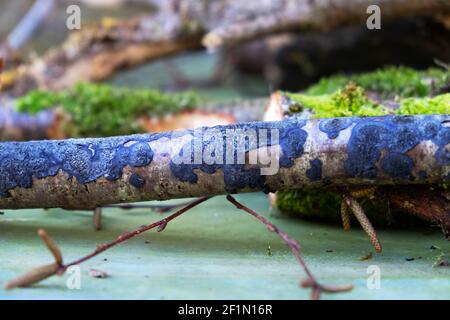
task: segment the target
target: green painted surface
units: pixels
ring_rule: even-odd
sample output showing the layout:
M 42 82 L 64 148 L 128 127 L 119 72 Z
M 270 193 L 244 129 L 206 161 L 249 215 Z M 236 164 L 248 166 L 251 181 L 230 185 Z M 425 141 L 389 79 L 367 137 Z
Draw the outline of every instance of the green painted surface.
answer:
M 299 288 L 298 281 L 305 276 L 286 246 L 253 217 L 236 209 L 222 197 L 215 197 L 175 220 L 161 233 L 151 231 L 120 245 L 81 265 L 81 290 L 71 290 L 66 287 L 67 275 L 48 279 L 33 287 L 0 292 L 0 299 L 20 299 L 24 298 L 43 299 L 51 298 L 60 299 L 135 299 L 308 299 L 309 290 Z M 301 242 L 306 260 L 314 273 L 325 283 L 336 284 L 351 283 L 355 285 L 353 292 L 335 295 L 324 295 L 324 299 L 407 299 L 450 299 L 450 268 L 432 266 L 436 257 L 442 252 L 450 254 L 450 243 L 445 241 L 437 228 L 407 230 L 378 230 L 384 248 L 383 252 L 366 261 L 360 261 L 361 257 L 372 249 L 363 232 L 356 225 L 346 234 L 340 226 L 315 223 L 269 215 L 267 199 L 263 193 L 238 195 L 240 201 L 265 215 L 280 228 Z M 110 209 L 104 211 L 104 230 L 95 232 L 91 225 L 91 213 L 53 209 L 48 211 L 36 210 L 6 211 L 0 218 L 0 254 L 2 258 L 1 284 L 29 269 L 50 262 L 52 258 L 36 234 L 38 226 L 45 228 L 62 249 L 66 261 L 71 261 L 88 253 L 98 244 L 111 240 L 121 233 L 161 218 L 161 214 L 140 209 L 125 211 Z M 367 289 L 367 268 L 375 264 L 381 269 L 381 290 Z M 92 278 L 87 275 L 90 268 L 100 269 L 110 275 L 104 279 Z M 429 250 L 432 244 L 440 249 Z M 269 244 L 273 255 L 267 254 Z M 416 258 L 406 262 L 405 258 Z

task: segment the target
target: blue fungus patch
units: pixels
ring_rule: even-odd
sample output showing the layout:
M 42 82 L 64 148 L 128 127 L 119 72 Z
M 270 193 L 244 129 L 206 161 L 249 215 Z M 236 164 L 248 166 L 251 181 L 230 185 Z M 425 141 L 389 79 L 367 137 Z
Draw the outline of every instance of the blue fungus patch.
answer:
M 414 161 L 406 153 L 420 143 L 429 140 L 438 146 L 435 156 L 437 164 L 445 166 L 450 164 L 450 153 L 445 147 L 450 141 L 450 128 L 443 125 L 442 116 L 388 116 L 372 118 L 360 118 L 356 120 L 356 124 L 352 131 L 347 148 L 348 159 L 344 163 L 345 169 L 351 176 L 370 179 L 375 179 L 379 171 L 377 164 L 379 163 L 382 172 L 395 179 L 414 179 L 413 173 Z M 423 175 L 418 177 L 423 179 Z
M 341 131 L 346 129 L 351 126 L 353 122 L 353 118 L 335 118 L 331 119 L 325 119 L 321 120 L 319 124 L 319 128 L 322 132 L 326 133 L 329 139 L 333 139 L 337 138 L 340 132 Z
M 412 179 L 412 172 L 414 165 L 414 163 L 412 159 L 406 155 L 394 152 L 387 155 L 381 160 L 380 164 L 383 171 L 389 175 L 394 178 L 405 179 Z
M 319 159 L 313 159 L 315 160 L 310 160 L 310 164 L 311 166 L 310 168 L 306 170 L 306 175 L 310 180 L 315 181 L 320 180 L 322 177 L 322 161 Z
M 85 184 L 103 177 L 111 181 L 121 178 L 125 166 L 136 167 L 148 166 L 153 160 L 154 154 L 149 143 L 164 137 L 170 138 L 172 133 L 159 133 L 95 139 L 71 139 L 59 141 L 7 142 L 0 143 L 0 197 L 10 197 L 9 191 L 14 188 L 31 188 L 34 180 L 54 176 L 60 172 L 65 173 L 69 179 L 76 178 L 79 183 Z M 413 175 L 414 161 L 406 153 L 422 141 L 431 141 L 438 147 L 434 156 L 438 165 L 445 166 L 450 165 L 450 150 L 446 147 L 450 142 L 450 127 L 445 125 L 445 121 L 449 121 L 446 115 L 425 115 L 423 116 L 393 116 L 341 119 L 337 122 L 328 124 L 322 120 L 319 125 L 332 137 L 337 136 L 337 132 L 351 123 L 355 123 L 347 147 L 347 158 L 343 164 L 350 176 L 375 179 L 380 170 L 395 179 L 425 179 L 423 174 Z M 232 193 L 244 188 L 261 189 L 267 192 L 266 179 L 260 170 L 263 166 L 258 164 L 250 165 L 235 161 L 227 161 L 226 143 L 219 144 L 222 138 L 225 142 L 230 130 L 252 130 L 257 132 L 257 144 L 251 143 L 248 139 L 242 146 L 242 139 L 232 140 L 234 160 L 237 160 L 240 152 L 246 153 L 257 148 L 279 144 L 282 154 L 279 160 L 279 167 L 289 167 L 294 164 L 294 160 L 302 156 L 308 133 L 304 129 L 307 120 L 294 117 L 278 122 L 256 122 L 214 127 L 216 134 L 192 140 L 183 147 L 179 155 L 191 157 L 191 161 L 180 163 L 171 159 L 170 168 L 174 177 L 183 182 L 198 183 L 198 171 L 211 175 L 218 170 L 223 170 L 226 191 Z M 311 161 L 311 166 L 306 175 L 313 180 L 322 178 L 321 163 L 316 159 Z M 208 165 L 202 158 L 198 164 L 193 160 L 194 149 L 209 153 L 211 157 L 221 160 Z M 140 189 L 146 181 L 137 174 L 132 174 L 129 183 Z M 279 139 L 274 139 L 271 129 L 278 129 Z M 324 183 L 331 182 L 332 177 L 325 177 Z M 211 147 L 215 145 L 220 147 L 211 153 Z M 184 134 L 192 134 L 193 130 L 186 130 Z M 262 131 L 266 131 L 266 137 L 260 135 Z M 186 151 L 191 155 L 183 155 Z
M 144 166 L 151 163 L 153 156 L 153 152 L 147 142 L 160 138 L 162 134 L 139 135 L 124 137 L 116 137 L 101 139 L 71 139 L 63 141 L 6 142 L 0 144 L 0 197 L 10 197 L 9 190 L 17 187 L 26 188 L 32 188 L 33 177 L 39 179 L 54 176 L 60 171 L 66 173 L 69 179 L 75 177 L 79 183 L 84 184 L 94 181 L 101 177 L 106 177 L 110 182 L 121 177 L 123 168 L 128 165 L 134 167 Z M 127 145 L 131 137 L 134 143 Z
M 232 193 L 247 187 L 254 189 L 262 189 L 266 192 L 274 191 L 268 189 L 265 183 L 265 176 L 261 174 L 261 170 L 259 166 L 248 166 L 244 163 L 239 162 L 239 153 L 247 153 L 252 150 L 262 147 L 271 146 L 273 142 L 280 145 L 282 154 L 279 160 L 279 167 L 289 167 L 293 165 L 293 159 L 300 157 L 303 153 L 303 149 L 307 136 L 307 132 L 301 128 L 307 123 L 304 119 L 292 118 L 286 121 L 269 123 L 260 122 L 237 124 L 229 126 L 217 126 L 213 128 L 218 134 L 214 136 L 209 136 L 205 138 L 204 134 L 206 129 L 203 129 L 201 145 L 197 146 L 192 141 L 183 147 L 177 158 L 188 160 L 181 163 L 178 159 L 175 163 L 172 159 L 170 165 L 171 171 L 175 177 L 184 182 L 197 183 L 198 177 L 194 170 L 198 170 L 208 174 L 212 174 L 219 170 L 223 170 L 226 191 Z M 202 159 L 201 163 L 194 163 L 194 156 L 195 148 L 200 148 L 203 156 L 209 152 L 211 156 L 216 156 L 219 161 L 209 164 Z M 253 144 L 245 136 L 251 132 L 256 133 L 257 143 Z M 231 153 L 233 158 L 231 162 L 227 158 L 227 153 L 231 150 L 226 150 L 226 146 L 234 148 Z M 278 139 L 275 139 L 270 129 L 277 129 Z M 211 147 L 215 142 L 219 147 L 215 152 L 211 152 Z M 260 136 L 263 131 L 265 133 L 264 137 Z M 185 152 L 191 153 L 186 156 Z M 215 139 L 219 139 L 220 143 Z
M 420 179 L 427 179 L 428 175 L 428 173 L 424 170 L 422 170 L 418 172 L 418 175 Z
M 143 177 L 136 173 L 134 173 L 130 176 L 129 181 L 129 183 L 133 186 L 137 188 L 143 188 L 145 184 L 145 180 Z
M 127 165 L 134 167 L 141 167 L 150 164 L 153 158 L 153 152 L 150 147 L 146 141 L 131 141 L 133 142 L 128 141 L 127 143 L 118 147 L 114 156 L 112 160 L 109 172 L 106 177 L 108 180 L 113 181 L 118 179 L 122 176 L 123 168 Z
M 304 125 L 295 125 L 291 126 L 280 128 L 280 144 L 282 152 L 279 162 L 280 167 L 291 167 L 293 164 L 293 159 L 298 158 L 303 154 L 304 149 L 304 145 L 306 141 L 308 134 L 306 131 L 301 128 Z

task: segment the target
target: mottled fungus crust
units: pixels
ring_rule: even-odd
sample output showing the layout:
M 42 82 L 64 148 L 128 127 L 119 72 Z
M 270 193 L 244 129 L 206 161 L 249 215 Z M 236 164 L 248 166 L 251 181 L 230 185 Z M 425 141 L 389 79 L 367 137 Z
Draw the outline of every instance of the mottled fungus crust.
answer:
M 399 116 L 397 117 L 386 117 L 368 118 L 358 121 L 353 129 L 348 143 L 347 150 L 348 158 L 344 164 L 346 171 L 354 177 L 369 179 L 375 179 L 379 171 L 378 166 L 379 160 L 382 172 L 395 179 L 416 179 L 413 175 L 414 161 L 406 153 L 421 142 L 430 140 L 439 147 L 435 154 L 436 162 L 442 166 L 446 166 L 450 165 L 450 151 L 445 147 L 450 141 L 450 128 L 444 126 L 436 117 L 432 116 L 412 117 L 414 116 Z
M 310 180 L 315 181 L 320 180 L 322 177 L 322 161 L 319 159 L 313 159 L 315 160 L 310 160 L 310 165 L 311 167 L 307 170 L 306 171 L 306 175 Z
M 70 180 L 73 176 L 81 184 L 86 184 L 95 181 L 101 177 L 105 177 L 109 181 L 117 180 L 122 176 L 123 168 L 128 165 L 132 167 L 142 167 L 151 163 L 154 154 L 147 142 L 159 138 L 161 134 L 155 134 L 146 139 L 145 136 L 114 137 L 102 139 L 77 139 L 46 141 L 22 142 L 5 142 L 0 144 L 0 177 L 0 196 L 5 197 L 10 196 L 9 190 L 17 187 L 26 188 L 32 188 L 33 177 L 39 179 L 54 176 L 60 171 L 65 172 Z
M 326 133 L 329 139 L 333 139 L 337 138 L 340 132 L 340 131 L 344 130 L 348 128 L 352 125 L 353 121 L 351 118 L 334 118 L 332 119 L 325 119 L 321 121 L 320 120 L 319 128 L 322 132 Z
M 270 129 L 278 129 L 279 139 L 279 143 L 282 152 L 279 161 L 279 166 L 287 168 L 292 166 L 294 159 L 299 158 L 303 153 L 306 140 L 308 133 L 301 128 L 306 124 L 306 120 L 295 119 L 293 118 L 288 121 L 267 123 L 263 122 L 244 123 L 227 126 L 219 126 L 214 128 L 222 139 L 221 150 L 217 163 L 213 164 L 208 164 L 202 163 L 198 164 L 194 163 L 194 154 L 195 142 L 193 140 L 183 147 L 177 157 L 183 158 L 183 152 L 190 151 L 190 163 L 175 163 L 171 160 L 170 167 L 172 172 L 176 178 L 183 182 L 197 183 L 198 177 L 194 170 L 199 170 L 208 174 L 212 174 L 219 170 L 223 170 L 226 191 L 230 193 L 236 193 L 238 190 L 248 188 L 262 190 L 267 193 L 273 191 L 266 184 L 266 177 L 260 173 L 260 168 L 248 168 L 246 164 L 237 163 L 237 153 L 240 152 L 239 148 L 244 146 L 244 154 L 257 148 L 268 147 L 272 145 L 272 133 Z M 240 146 L 234 137 L 232 141 L 234 153 L 233 155 L 234 163 L 231 164 L 226 162 L 226 141 L 231 138 L 226 133 L 238 130 L 244 134 L 252 131 L 257 132 L 262 129 L 268 130 L 266 139 L 262 139 L 258 136 L 257 145 L 251 147 L 247 138 Z M 203 155 L 210 145 L 213 144 L 217 136 L 212 136 L 207 139 L 203 139 L 201 147 Z M 201 130 L 205 131 L 206 127 Z
M 143 188 L 145 184 L 145 180 L 143 177 L 136 173 L 134 173 L 130 176 L 129 181 L 129 183 L 133 186 L 137 188 Z
M 369 181 L 379 184 L 400 183 L 442 183 L 448 173 L 447 168 L 450 163 L 448 145 L 450 141 L 450 128 L 444 123 L 449 120 L 447 115 L 427 115 L 423 116 L 395 116 L 342 118 L 338 121 L 352 124 L 346 137 L 317 139 L 320 124 L 335 119 L 301 119 L 294 117 L 279 122 L 255 122 L 163 133 L 92 139 L 78 139 L 0 143 L 0 203 L 2 207 L 50 206 L 75 207 L 84 201 L 94 201 L 96 207 L 105 202 L 136 201 L 195 196 L 200 192 L 219 194 L 261 190 L 267 192 L 275 191 L 281 188 L 319 186 L 317 180 L 335 185 L 359 182 L 354 178 L 362 178 L 361 183 Z M 278 165 L 280 169 L 272 176 L 262 175 L 261 169 L 268 166 L 259 162 L 250 165 L 247 158 L 257 150 L 279 149 Z M 47 203 L 38 195 L 52 188 L 52 198 Z M 426 178 L 419 171 L 429 167 L 433 173 Z M 255 132 L 258 140 L 251 142 L 245 134 Z M 230 146 L 234 146 L 231 164 L 226 156 Z M 179 162 L 177 158 L 185 156 L 183 152 L 189 152 L 188 162 Z M 194 151 L 200 151 L 200 162 L 194 161 Z M 244 162 L 238 162 L 239 153 L 244 153 Z M 214 158 L 214 162 L 206 162 L 205 155 Z M 233 139 L 231 144 L 226 141 L 231 131 Z M 39 192 L 34 194 L 33 185 L 35 181 Z M 128 187 L 142 189 L 136 193 Z M 327 161 L 328 157 L 342 160 Z M 207 134 L 210 129 L 214 134 Z M 180 183 L 183 187 L 176 189 Z

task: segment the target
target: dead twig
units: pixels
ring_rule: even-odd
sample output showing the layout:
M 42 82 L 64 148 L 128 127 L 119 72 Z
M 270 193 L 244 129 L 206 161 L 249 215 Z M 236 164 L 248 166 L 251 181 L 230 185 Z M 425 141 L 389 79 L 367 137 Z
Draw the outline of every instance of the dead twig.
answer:
M 365 214 L 364 210 L 359 203 L 354 197 L 349 194 L 343 194 L 343 201 L 347 207 L 351 209 L 353 213 L 359 222 L 361 226 L 368 236 L 370 241 L 374 247 L 377 252 L 382 252 L 382 247 L 375 230 L 369 219 Z M 350 225 L 345 225 L 344 221 L 344 229 Z
M 202 197 L 192 202 L 166 218 L 150 224 L 142 226 L 134 231 L 123 233 L 114 240 L 110 242 L 99 245 L 93 252 L 79 259 L 67 264 L 63 264 L 62 256 L 60 250 L 43 229 L 40 229 L 38 233 L 54 257 L 56 262 L 51 264 L 42 266 L 34 269 L 6 283 L 5 289 L 12 289 L 18 287 L 25 287 L 41 281 L 56 274 L 61 275 L 71 266 L 80 264 L 119 244 L 158 226 L 158 232 L 163 231 L 169 222 L 201 203 L 209 199 L 211 197 Z
M 94 209 L 93 216 L 93 222 L 94 228 L 97 232 L 98 231 L 102 229 L 102 208 L 100 207 L 98 207 Z
M 309 287 L 312 289 L 311 295 L 311 299 L 315 300 L 320 298 L 321 292 L 332 293 L 344 292 L 352 290 L 353 286 L 352 285 L 332 286 L 323 285 L 318 282 L 307 266 L 300 253 L 301 248 L 299 243 L 295 240 L 289 237 L 287 234 L 280 230 L 273 224 L 255 211 L 243 205 L 230 195 L 228 195 L 227 200 L 237 207 L 236 208 L 244 211 L 250 214 L 256 218 L 263 223 L 267 227 L 269 231 L 277 234 L 288 246 L 291 250 L 293 254 L 307 275 L 307 279 L 301 282 L 300 286 L 304 288 Z

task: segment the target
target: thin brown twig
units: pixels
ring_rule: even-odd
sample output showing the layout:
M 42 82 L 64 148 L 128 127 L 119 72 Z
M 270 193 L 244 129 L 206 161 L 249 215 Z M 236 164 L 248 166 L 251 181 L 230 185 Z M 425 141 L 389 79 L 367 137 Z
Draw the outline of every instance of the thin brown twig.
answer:
M 46 245 L 48 249 L 52 254 L 55 259 L 56 264 L 60 266 L 64 265 L 63 264 L 63 258 L 60 250 L 56 244 L 53 241 L 44 229 L 38 229 L 38 234 Z
M 94 209 L 93 216 L 93 222 L 94 228 L 97 232 L 98 231 L 102 229 L 102 208 L 100 207 L 98 207 Z
M 205 201 L 211 197 L 202 197 L 190 203 L 176 212 L 163 219 L 153 223 L 146 225 L 142 226 L 135 230 L 130 232 L 124 233 L 119 236 L 114 240 L 108 243 L 102 244 L 98 246 L 95 251 L 88 255 L 84 257 L 65 265 L 64 268 L 65 269 L 73 265 L 79 264 L 105 251 L 110 248 L 119 244 L 144 232 L 157 227 L 159 232 L 162 231 L 169 222 L 192 208 Z M 162 229 L 161 226 L 165 226 Z
M 51 264 L 36 268 L 10 281 L 5 285 L 5 289 L 12 289 L 18 287 L 28 286 L 34 283 L 38 282 L 56 274 L 61 275 L 71 266 L 80 264 L 119 244 L 158 226 L 157 232 L 163 231 L 169 222 L 201 203 L 212 197 L 202 197 L 191 202 L 176 212 L 159 221 L 146 225 L 140 227 L 130 232 L 127 232 L 120 235 L 113 241 L 99 245 L 93 252 L 68 264 L 63 264 L 61 254 L 58 248 L 44 230 L 40 229 L 38 233 L 41 237 L 55 258 L 56 262 Z
M 343 225 L 344 231 L 349 231 L 351 227 L 350 215 L 348 211 L 348 206 L 344 200 L 341 203 L 341 207 L 340 211 Z
M 353 286 L 352 285 L 332 286 L 328 286 L 320 284 L 316 279 L 307 266 L 300 253 L 301 248 L 299 243 L 295 240 L 289 237 L 287 234 L 280 230 L 273 224 L 255 211 L 247 207 L 239 202 L 232 196 L 228 194 L 227 200 L 237 207 L 236 208 L 244 211 L 250 214 L 256 218 L 263 223 L 267 227 L 269 231 L 276 233 L 288 246 L 291 250 L 293 254 L 307 275 L 307 279 L 301 282 L 301 286 L 305 288 L 310 287 L 312 288 L 311 299 L 315 300 L 320 298 L 320 294 L 323 292 L 332 293 L 343 292 L 352 290 Z
M 343 200 L 352 211 L 355 216 L 359 222 L 361 226 L 368 236 L 370 241 L 374 247 L 377 252 L 382 252 L 382 247 L 375 230 L 369 219 L 364 212 L 364 210 L 359 203 L 355 198 L 348 194 L 343 194 Z

